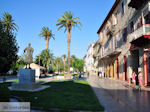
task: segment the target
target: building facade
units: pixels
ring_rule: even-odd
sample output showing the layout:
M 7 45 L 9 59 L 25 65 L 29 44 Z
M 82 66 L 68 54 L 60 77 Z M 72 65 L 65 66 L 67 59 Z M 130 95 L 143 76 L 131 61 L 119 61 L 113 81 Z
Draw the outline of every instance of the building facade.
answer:
M 93 47 L 95 44 L 96 43 L 92 43 L 88 45 L 87 53 L 84 57 L 84 72 L 92 72 L 93 70 L 94 59 L 93 56 Z
M 98 31 L 100 45 L 98 47 L 97 54 L 95 58 L 98 62 L 97 66 L 98 66 L 100 71 L 104 73 L 106 77 L 117 79 L 124 81 L 131 82 L 132 72 L 136 72 L 137 75 L 140 70 L 142 72 L 143 78 L 143 84 L 146 86 L 150 84 L 150 4 L 149 0 L 116 0 L 110 11 L 104 21 L 100 27 Z M 137 81 L 138 83 L 138 78 Z

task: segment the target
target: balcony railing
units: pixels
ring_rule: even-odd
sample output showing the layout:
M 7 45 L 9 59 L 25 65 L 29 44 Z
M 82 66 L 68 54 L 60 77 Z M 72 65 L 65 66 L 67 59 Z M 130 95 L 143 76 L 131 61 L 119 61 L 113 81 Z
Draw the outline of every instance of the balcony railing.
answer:
M 139 28 L 130 34 L 128 36 L 128 41 L 130 42 L 137 39 L 138 38 L 144 35 L 150 35 L 150 24 L 145 24 L 143 25 Z
M 138 9 L 146 2 L 148 2 L 148 0 L 131 0 L 131 1 L 128 5 L 128 6 L 133 8 Z
M 108 55 L 114 52 L 116 48 L 115 45 L 114 37 L 113 39 L 112 37 L 109 41 L 109 43 L 108 47 L 104 52 L 104 56 Z
M 114 26 L 109 26 L 111 27 L 107 27 L 107 32 L 106 30 L 107 35 L 113 35 L 113 34 L 115 30 Z

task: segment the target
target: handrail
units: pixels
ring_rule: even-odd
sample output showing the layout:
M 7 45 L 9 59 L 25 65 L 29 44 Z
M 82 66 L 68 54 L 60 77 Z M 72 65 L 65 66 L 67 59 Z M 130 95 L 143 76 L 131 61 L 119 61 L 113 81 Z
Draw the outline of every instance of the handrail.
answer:
M 131 41 L 136 39 L 142 36 L 143 35 L 148 35 L 146 34 L 150 35 L 150 24 L 143 24 L 143 25 L 135 30 L 133 30 L 135 31 L 129 34 L 128 34 L 127 38 L 128 36 L 128 41 L 131 42 Z M 147 26 L 148 26 L 148 27 L 147 28 Z M 148 29 L 148 30 L 147 31 L 147 29 Z

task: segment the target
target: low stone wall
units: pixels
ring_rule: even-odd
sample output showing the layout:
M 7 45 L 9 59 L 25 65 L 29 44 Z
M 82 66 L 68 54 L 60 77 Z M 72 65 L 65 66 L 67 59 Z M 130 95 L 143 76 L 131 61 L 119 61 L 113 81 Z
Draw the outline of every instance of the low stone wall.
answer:
M 56 76 L 57 79 L 65 79 L 64 76 Z

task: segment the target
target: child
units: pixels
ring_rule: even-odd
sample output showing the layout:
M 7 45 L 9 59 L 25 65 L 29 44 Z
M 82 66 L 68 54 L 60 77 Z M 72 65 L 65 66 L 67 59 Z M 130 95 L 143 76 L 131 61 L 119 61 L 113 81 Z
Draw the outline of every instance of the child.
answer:
M 134 71 L 132 74 L 132 85 L 133 89 L 135 89 L 136 81 L 136 77 L 135 79 L 136 75 Z
M 142 75 L 140 71 L 138 75 L 139 85 L 139 91 L 141 91 L 142 83 Z

